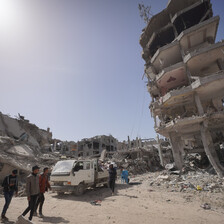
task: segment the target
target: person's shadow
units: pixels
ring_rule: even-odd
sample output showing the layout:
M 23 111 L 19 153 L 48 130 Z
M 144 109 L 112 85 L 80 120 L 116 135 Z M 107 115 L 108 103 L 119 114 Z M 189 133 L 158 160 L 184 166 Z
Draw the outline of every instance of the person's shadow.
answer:
M 55 217 L 45 216 L 43 217 L 41 222 L 54 223 L 69 223 L 69 221 L 64 219 L 65 218 L 59 217 Z
M 1 223 L 10 224 L 14 224 L 15 222 L 7 220 L 1 220 L 0 224 Z

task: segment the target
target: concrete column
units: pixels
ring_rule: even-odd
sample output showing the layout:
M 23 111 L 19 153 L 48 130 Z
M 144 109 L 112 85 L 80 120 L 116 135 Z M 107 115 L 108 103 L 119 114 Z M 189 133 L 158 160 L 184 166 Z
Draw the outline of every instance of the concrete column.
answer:
M 184 146 L 183 145 L 181 142 L 182 141 L 180 137 L 179 136 L 178 137 L 176 132 L 170 132 L 169 135 L 170 140 L 172 148 L 173 158 L 174 156 L 175 165 L 177 169 L 182 170 L 183 166 L 183 162 L 182 153 L 183 149 L 180 148 Z
M 156 117 L 153 112 L 154 125 L 154 128 L 157 128 L 157 124 Z
M 138 149 L 139 145 L 138 137 L 136 137 L 135 145 Z
M 204 148 L 206 154 L 211 164 L 215 170 L 217 174 L 220 178 L 224 177 L 224 167 L 221 165 L 213 143 L 211 135 L 207 127 L 207 125 L 205 121 L 201 124 L 201 135 Z
M 143 146 L 142 145 L 142 141 L 140 137 L 139 140 L 139 147 L 142 148 Z
M 222 59 L 218 59 L 217 62 L 218 66 L 220 70 L 224 70 L 224 61 L 223 63 Z
M 202 122 L 200 130 L 203 144 L 205 152 L 211 164 L 219 177 L 223 177 L 224 175 L 224 169 L 220 163 L 219 159 L 215 150 L 211 135 L 207 127 L 207 123 L 205 122 L 206 121 Z M 194 98 L 195 98 L 195 102 L 198 110 L 199 115 L 204 115 L 204 112 L 201 101 L 197 93 L 195 93 Z
M 200 116 L 204 115 L 204 110 L 200 99 L 197 93 L 195 91 L 194 97 L 197 109 Z
M 55 139 L 54 141 L 53 148 L 53 152 L 57 151 L 56 150 L 57 141 Z
M 157 133 L 157 137 L 158 149 L 160 160 L 161 167 L 162 166 L 164 166 L 164 160 L 163 159 L 161 146 L 159 136 Z
M 128 149 L 130 149 L 131 148 L 130 137 L 128 135 Z

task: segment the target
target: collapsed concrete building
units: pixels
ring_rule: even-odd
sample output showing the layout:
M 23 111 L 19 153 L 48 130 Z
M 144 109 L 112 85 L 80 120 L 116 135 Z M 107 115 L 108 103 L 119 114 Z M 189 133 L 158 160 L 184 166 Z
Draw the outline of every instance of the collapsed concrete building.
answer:
M 148 79 L 148 90 L 152 99 L 150 106 L 151 114 L 154 119 L 156 132 L 170 139 L 176 167 L 181 170 L 183 166 L 183 157 L 188 153 L 196 152 L 206 154 L 212 166 L 220 177 L 224 177 L 224 168 L 220 160 L 223 150 L 220 146 L 224 141 L 224 109 L 223 105 L 224 95 L 224 41 L 216 43 L 215 42 L 220 16 L 213 16 L 212 6 L 209 0 L 170 0 L 166 8 L 161 12 L 152 17 L 143 32 L 140 39 L 140 43 L 143 49 L 142 57 L 145 61 L 145 75 Z
M 169 141 L 165 139 L 160 139 L 158 134 L 157 139 L 153 138 L 143 139 L 137 137 L 135 140 L 130 140 L 128 135 L 128 141 L 119 142 L 118 145 L 118 153 L 122 154 L 129 153 L 133 154 L 133 159 L 134 157 L 141 158 L 142 156 L 142 152 L 147 152 L 152 151 L 151 155 L 155 155 L 159 157 L 160 165 L 164 167 L 167 164 L 173 162 L 173 157 L 171 151 L 171 147 Z
M 109 158 L 117 164 L 121 168 L 128 169 L 129 173 L 133 175 L 145 173 L 149 171 L 154 172 L 162 169 L 168 164 L 173 163 L 173 158 L 171 148 L 169 141 L 162 139 L 157 138 L 157 139 L 152 138 L 146 139 L 137 138 L 134 140 L 130 140 L 128 137 L 128 141 L 119 142 L 118 152 L 108 153 L 106 158 Z
M 27 175 L 31 170 L 32 166 L 36 164 L 40 165 L 42 167 L 48 166 L 54 164 L 57 158 L 51 154 L 47 154 L 50 149 L 52 141 L 52 134 L 49 128 L 47 130 L 39 129 L 36 125 L 32 124 L 22 116 L 20 114 L 17 118 L 13 118 L 0 112 L 0 183 L 4 177 L 10 173 L 14 169 L 18 169 L 20 177 Z

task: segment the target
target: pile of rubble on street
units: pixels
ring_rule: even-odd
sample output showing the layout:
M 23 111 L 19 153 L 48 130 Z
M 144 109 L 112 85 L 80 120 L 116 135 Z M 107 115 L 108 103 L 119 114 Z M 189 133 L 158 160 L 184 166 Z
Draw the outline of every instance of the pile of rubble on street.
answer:
M 142 174 L 151 171 L 156 171 L 161 170 L 162 167 L 161 167 L 159 158 L 158 153 L 153 150 L 151 151 L 147 151 L 140 149 L 134 149 L 136 150 L 125 152 L 118 152 L 113 156 L 112 161 L 116 163 L 118 167 L 123 168 L 129 171 L 129 174 L 134 175 L 138 174 Z
M 150 176 L 150 186 L 155 186 L 159 188 L 163 188 L 169 191 L 176 192 L 180 192 L 205 191 L 217 193 L 224 192 L 224 180 L 219 178 L 217 175 L 213 175 L 206 172 L 200 171 L 190 171 L 184 174 L 180 175 L 174 172 L 166 171 L 162 171 L 158 176 L 158 173 L 151 173 Z

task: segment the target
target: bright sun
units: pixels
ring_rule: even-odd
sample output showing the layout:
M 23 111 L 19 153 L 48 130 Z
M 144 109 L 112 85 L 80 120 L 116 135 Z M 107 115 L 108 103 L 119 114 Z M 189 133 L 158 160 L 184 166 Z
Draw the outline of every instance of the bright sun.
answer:
M 15 25 L 16 21 L 17 14 L 17 10 L 18 2 L 15 0 L 0 0 L 0 28 L 10 28 L 10 27 Z

